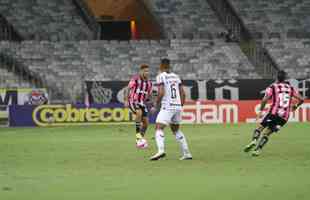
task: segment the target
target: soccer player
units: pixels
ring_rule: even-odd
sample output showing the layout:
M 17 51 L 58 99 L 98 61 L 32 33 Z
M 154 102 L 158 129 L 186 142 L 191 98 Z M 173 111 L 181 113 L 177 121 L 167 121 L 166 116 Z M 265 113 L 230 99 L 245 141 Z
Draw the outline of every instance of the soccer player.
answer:
M 138 146 L 138 141 L 144 138 L 148 125 L 148 112 L 146 104 L 146 102 L 150 97 L 152 93 L 152 84 L 150 80 L 149 79 L 149 66 L 147 65 L 141 65 L 140 68 L 139 74 L 133 76 L 130 81 L 126 90 L 124 97 L 125 107 L 129 107 L 130 110 L 134 113 L 136 117 L 135 121 L 136 125 L 136 143 Z
M 182 107 L 185 101 L 185 93 L 179 76 L 174 73 L 170 72 L 170 59 L 162 59 L 160 67 L 160 73 L 157 77 L 158 91 L 158 96 L 154 106 L 158 109 L 160 105 L 160 111 L 156 119 L 156 129 L 155 138 L 158 152 L 149 159 L 152 160 L 158 160 L 166 156 L 164 142 L 165 139 L 164 134 L 164 128 L 169 125 L 176 139 L 179 143 L 181 148 L 182 154 L 181 160 L 188 160 L 192 158 L 186 139 L 184 135 L 179 128 L 180 127 Z
M 280 70 L 277 75 L 277 81 L 271 85 L 266 89 L 265 95 L 261 102 L 260 108 L 259 112 L 257 116 L 257 121 L 262 117 L 262 113 L 268 100 L 271 99 L 272 103 L 268 113 L 263 119 L 259 126 L 255 129 L 252 137 L 252 141 L 245 147 L 244 151 L 248 152 L 255 147 L 254 151 L 252 152 L 252 156 L 258 156 L 261 152 L 263 148 L 269 140 L 269 136 L 273 133 L 279 131 L 279 129 L 285 125 L 289 117 L 291 109 L 294 111 L 302 104 L 304 100 L 299 94 L 289 83 L 285 81 L 286 77 L 286 72 Z M 292 106 L 292 100 L 296 98 L 298 102 Z

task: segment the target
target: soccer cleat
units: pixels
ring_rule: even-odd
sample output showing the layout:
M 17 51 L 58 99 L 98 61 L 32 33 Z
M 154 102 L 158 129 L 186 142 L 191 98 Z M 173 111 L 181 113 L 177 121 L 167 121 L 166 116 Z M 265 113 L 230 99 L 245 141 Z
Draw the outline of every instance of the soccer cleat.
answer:
M 249 152 L 252 148 L 256 146 L 256 141 L 252 141 L 251 143 L 247 145 L 244 149 L 244 152 Z
M 259 150 L 255 150 L 252 152 L 252 156 L 256 157 L 260 155 L 261 151 L 262 150 L 257 149 Z
M 137 133 L 136 136 L 136 141 L 137 141 L 143 138 L 144 137 L 140 134 L 142 133 Z
M 157 153 L 150 158 L 150 161 L 156 161 L 161 159 L 165 157 L 166 155 L 164 152 L 160 153 L 159 152 Z
M 192 160 L 193 159 L 191 154 L 186 154 L 182 156 L 179 160 Z

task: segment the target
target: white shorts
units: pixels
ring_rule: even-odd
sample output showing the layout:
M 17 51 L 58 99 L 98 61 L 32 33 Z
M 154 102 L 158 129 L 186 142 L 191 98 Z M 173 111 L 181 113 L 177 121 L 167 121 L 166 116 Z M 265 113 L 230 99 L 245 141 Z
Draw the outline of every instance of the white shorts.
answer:
M 180 124 L 181 120 L 181 116 L 182 112 L 181 110 L 160 110 L 159 114 L 158 114 L 156 119 L 156 123 L 159 123 L 167 125 L 172 124 Z

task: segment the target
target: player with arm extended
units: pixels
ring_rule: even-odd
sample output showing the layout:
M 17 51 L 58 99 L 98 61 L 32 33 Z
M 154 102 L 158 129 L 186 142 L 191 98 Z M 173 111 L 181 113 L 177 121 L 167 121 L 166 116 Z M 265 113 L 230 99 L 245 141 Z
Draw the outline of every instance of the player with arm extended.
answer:
M 156 79 L 159 90 L 157 99 L 155 105 L 156 109 L 160 107 L 160 111 L 156 119 L 156 129 L 155 138 L 158 152 L 149 159 L 153 161 L 161 159 L 166 156 L 165 149 L 165 143 L 164 128 L 169 125 L 173 133 L 181 148 L 182 156 L 179 160 L 188 160 L 193 159 L 189 149 L 185 136 L 180 129 L 181 116 L 182 108 L 184 104 L 185 100 L 185 94 L 183 86 L 179 76 L 174 73 L 170 72 L 170 60 L 166 59 L 161 59 L 160 72 Z
M 130 81 L 126 90 L 124 96 L 125 107 L 129 107 L 130 110 L 135 114 L 136 136 L 136 146 L 139 148 L 143 148 L 147 147 L 147 143 L 144 138 L 148 125 L 148 112 L 146 102 L 150 97 L 152 93 L 152 84 L 149 78 L 149 65 L 141 65 L 140 68 L 139 74 L 133 76 Z
M 245 147 L 244 151 L 248 152 L 255 147 L 254 151 L 252 153 L 253 156 L 258 156 L 261 152 L 263 148 L 269 140 L 269 136 L 273 133 L 279 131 L 279 129 L 285 125 L 289 117 L 291 109 L 294 111 L 304 102 L 303 98 L 299 95 L 298 91 L 285 81 L 287 74 L 283 71 L 279 71 L 277 75 L 277 81 L 266 89 L 265 95 L 261 102 L 259 112 L 257 116 L 257 121 L 262 117 L 262 113 L 265 108 L 265 106 L 270 98 L 272 101 L 272 103 L 268 113 L 263 119 L 259 126 L 255 129 L 252 137 L 252 141 Z M 296 98 L 298 102 L 292 106 L 292 100 Z

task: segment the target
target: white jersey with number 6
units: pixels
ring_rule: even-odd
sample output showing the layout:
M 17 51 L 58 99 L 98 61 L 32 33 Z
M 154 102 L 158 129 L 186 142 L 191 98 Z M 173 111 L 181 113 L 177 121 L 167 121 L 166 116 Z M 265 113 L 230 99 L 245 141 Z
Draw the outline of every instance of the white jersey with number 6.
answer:
M 157 85 L 163 85 L 164 87 L 164 95 L 162 99 L 161 105 L 161 109 L 168 110 L 182 110 L 181 99 L 180 95 L 180 91 L 179 87 L 182 82 L 181 81 L 179 77 L 179 76 L 174 73 L 161 72 L 157 77 Z

